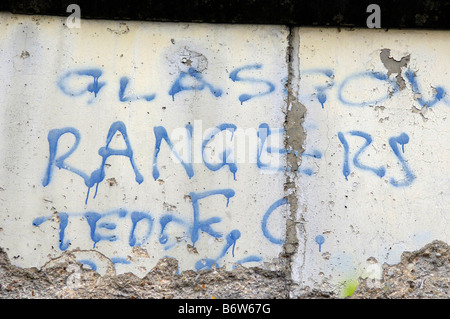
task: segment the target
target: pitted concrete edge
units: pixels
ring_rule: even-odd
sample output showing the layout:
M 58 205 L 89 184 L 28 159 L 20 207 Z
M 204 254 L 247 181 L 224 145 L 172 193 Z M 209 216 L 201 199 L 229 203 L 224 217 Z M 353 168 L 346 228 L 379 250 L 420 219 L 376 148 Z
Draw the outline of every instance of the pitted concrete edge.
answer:
M 288 297 L 285 287 L 285 278 L 282 272 L 264 270 L 256 268 L 245 268 L 240 266 L 230 271 L 215 269 L 200 271 L 185 271 L 177 274 L 178 264 L 177 259 L 169 258 L 161 259 L 153 269 L 144 277 L 140 278 L 131 273 L 117 275 L 109 272 L 102 276 L 98 273 L 90 269 L 86 269 L 76 261 L 75 255 L 70 252 L 64 252 L 61 256 L 50 261 L 40 269 L 36 268 L 20 268 L 11 264 L 5 251 L 0 248 L 0 298 L 7 299 L 123 299 L 133 298 L 140 299 L 182 299 L 186 298 L 195 299 L 284 299 Z
M 397 299 L 401 298 L 416 299 L 446 299 L 450 297 L 450 246 L 444 242 L 436 240 L 420 249 L 412 252 L 403 252 L 400 263 L 391 266 L 384 263 L 382 270 L 382 279 L 360 279 L 360 283 L 350 298 L 359 299 Z
M 200 271 L 185 271 L 177 274 L 178 262 L 172 258 L 164 258 L 144 277 L 140 278 L 130 273 L 118 275 L 107 273 L 103 276 L 92 270 L 83 268 L 72 253 L 64 252 L 61 256 L 50 261 L 40 269 L 36 268 L 20 268 L 11 264 L 5 251 L 0 247 L 0 299 L 124 299 L 128 298 L 187 299 L 286 299 L 290 297 L 286 287 L 286 277 L 284 271 L 272 271 L 239 266 L 231 271 L 216 269 Z M 350 298 L 358 299 L 393 298 L 411 299 L 424 298 L 448 298 L 450 294 L 450 246 L 442 241 L 433 241 L 417 251 L 403 253 L 400 264 L 392 265 L 383 264 L 382 279 L 360 279 L 358 286 Z M 299 298 L 339 298 L 339 296 L 311 288 Z

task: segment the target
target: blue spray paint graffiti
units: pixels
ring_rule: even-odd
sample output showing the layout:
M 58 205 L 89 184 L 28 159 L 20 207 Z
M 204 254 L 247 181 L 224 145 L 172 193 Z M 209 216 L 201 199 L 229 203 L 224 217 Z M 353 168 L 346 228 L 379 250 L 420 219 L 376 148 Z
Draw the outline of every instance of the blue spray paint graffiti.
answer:
M 98 223 L 99 220 L 108 216 L 113 215 L 118 215 L 119 218 L 124 218 L 127 213 L 125 210 L 120 209 L 120 210 L 110 212 L 104 215 L 102 215 L 96 212 L 88 212 L 84 214 L 84 216 L 89 224 L 90 230 L 90 234 L 91 240 L 94 242 L 93 247 L 94 249 L 97 243 L 103 240 L 111 241 L 115 241 L 118 239 L 116 235 L 102 235 L 97 232 L 97 229 L 103 229 L 112 230 L 116 229 L 117 225 L 111 222 L 109 223 Z
M 315 85 L 314 88 L 316 91 L 316 97 L 318 101 L 321 105 L 323 110 L 324 109 L 324 105 L 327 100 L 327 91 L 331 89 L 334 85 L 334 75 L 332 70 L 330 69 L 309 69 L 307 70 L 303 70 L 300 72 L 302 76 L 306 78 L 310 75 L 322 75 L 326 77 L 326 82 L 328 82 L 324 85 Z
M 343 174 L 346 180 L 348 180 L 348 176 L 350 175 L 349 160 L 349 146 L 342 132 L 338 132 L 338 137 L 344 148 L 344 155 L 343 170 Z
M 97 184 L 94 199 L 96 196 L 99 184 L 104 180 L 105 176 L 105 168 L 106 160 L 111 156 L 123 156 L 128 157 L 133 170 L 135 174 L 135 181 L 140 184 L 145 180 L 137 168 L 134 160 L 133 153 L 124 122 L 119 121 L 112 124 L 109 130 L 106 141 L 106 146 L 99 149 L 98 153 L 103 159 L 100 168 L 92 173 L 90 179 L 89 183 L 86 185 L 90 188 L 95 184 Z M 126 145 L 126 149 L 119 150 L 110 148 L 109 145 L 111 143 L 112 139 L 119 130 L 124 140 Z M 88 191 L 87 198 L 89 195 L 89 189 Z
M 405 151 L 403 146 L 409 142 L 409 137 L 406 133 L 402 133 L 397 137 L 391 137 L 389 140 L 389 144 L 395 154 L 400 162 L 403 168 L 405 175 L 405 179 L 402 181 L 398 181 L 393 178 L 390 179 L 390 183 L 394 186 L 398 187 L 407 186 L 411 184 L 415 178 L 408 165 L 399 150 L 397 144 L 400 144 L 402 147 L 402 153 L 406 152 Z
M 147 241 L 151 233 L 153 226 L 153 222 L 154 220 L 152 216 L 147 213 L 135 211 L 131 213 L 132 226 L 129 239 L 129 245 L 133 247 L 135 246 L 139 246 L 144 245 Z M 147 231 L 146 231 L 144 236 L 143 236 L 138 243 L 135 233 L 136 228 L 138 224 L 138 223 L 143 220 L 147 220 L 148 224 Z
M 405 132 L 396 137 L 391 137 L 389 140 L 389 145 L 400 162 L 403 168 L 406 177 L 404 181 L 400 182 L 391 178 L 390 182 L 392 185 L 397 187 L 410 185 L 415 178 L 406 162 L 400 152 L 397 145 L 398 144 L 402 145 L 402 149 L 404 153 L 404 145 L 409 142 L 409 137 Z M 384 166 L 377 167 L 371 167 L 363 164 L 359 161 L 359 157 L 364 150 L 371 144 L 373 139 L 369 134 L 359 131 L 352 131 L 348 133 L 354 136 L 363 137 L 366 141 L 364 145 L 357 151 L 353 158 L 353 162 L 354 166 L 360 169 L 373 172 L 380 177 L 384 177 L 386 173 L 386 170 Z M 349 157 L 349 145 L 347 140 L 342 132 L 338 132 L 338 137 L 344 148 L 344 158 L 342 172 L 347 181 L 350 174 Z
M 83 95 L 87 92 L 94 93 L 94 99 L 96 98 L 101 88 L 107 83 L 98 81 L 102 73 L 101 69 L 94 68 L 92 69 L 86 69 L 74 71 L 70 71 L 66 73 L 60 78 L 58 82 L 58 86 L 64 94 L 74 97 Z M 76 78 L 80 80 L 84 77 L 93 77 L 93 82 L 89 83 L 86 87 L 82 89 L 76 90 L 70 87 L 68 83 L 70 79 Z M 87 102 L 90 103 L 94 100 L 92 99 Z
M 59 219 L 59 229 L 60 227 L 59 236 L 59 247 L 61 251 L 65 250 L 69 247 L 70 243 L 69 241 L 64 242 L 64 236 L 65 230 L 68 224 L 68 217 L 69 217 L 67 213 L 58 213 L 57 215 Z M 51 219 L 53 217 L 51 216 L 44 216 L 34 219 L 32 223 L 34 227 L 38 227 L 45 222 Z
M 132 262 L 127 259 L 122 257 L 111 257 L 110 259 L 111 261 L 114 265 L 119 264 L 132 264 L 130 263 Z
M 226 255 L 226 254 L 230 247 L 232 247 L 232 255 L 234 258 L 234 250 L 236 243 L 236 242 L 241 236 L 241 234 L 239 230 L 232 230 L 226 237 L 226 243 L 220 254 L 214 259 L 207 258 L 203 259 L 200 260 L 196 262 L 195 267 L 196 270 L 206 269 L 210 269 L 214 265 L 219 268 L 220 266 L 217 262 Z
M 68 71 L 58 80 L 57 85 L 64 94 L 71 97 L 78 97 L 88 93 L 93 93 L 94 96 L 88 100 L 88 104 L 92 103 L 106 83 L 98 80 L 104 72 L 99 68 L 89 68 L 85 69 Z M 220 97 L 224 94 L 222 89 L 211 84 L 204 79 L 201 72 L 191 67 L 186 71 L 181 71 L 178 76 L 172 84 L 168 92 L 174 102 L 175 95 L 183 91 L 200 91 L 207 89 L 216 97 Z M 275 91 L 275 85 L 271 82 L 267 80 L 250 77 L 243 77 L 238 74 L 241 72 L 262 69 L 262 64 L 255 63 L 240 67 L 230 72 L 229 77 L 233 82 L 243 82 L 251 83 L 255 85 L 263 85 L 267 87 L 264 91 L 252 94 L 245 93 L 239 96 L 239 100 L 241 104 L 255 97 L 266 96 Z M 140 95 L 135 94 L 131 95 L 127 92 L 130 82 L 130 78 L 126 76 L 120 76 L 119 83 L 118 97 L 120 102 L 131 102 L 139 100 L 152 101 L 157 97 L 155 93 Z M 83 84 L 92 78 L 92 82 L 87 83 L 85 87 L 79 88 L 80 84 L 73 81 L 77 81 Z M 184 83 L 194 80 L 196 84 L 186 84 Z M 287 94 L 286 87 L 284 89 Z
M 283 205 L 289 204 L 286 198 L 281 198 L 283 199 L 278 200 L 269 207 L 264 216 L 262 221 L 262 225 L 261 225 L 264 236 L 271 242 L 278 245 L 282 245 L 284 243 L 284 239 L 276 238 L 270 233 L 267 226 L 269 217 L 275 209 Z
M 378 72 L 363 72 L 352 75 L 348 77 L 343 81 L 339 87 L 338 92 L 338 99 L 344 104 L 352 106 L 361 106 L 375 105 L 380 103 L 391 97 L 391 96 L 399 91 L 398 84 L 394 81 L 388 78 L 385 74 Z M 373 79 L 381 81 L 389 84 L 390 86 L 386 94 L 378 98 L 367 101 L 360 101 L 356 102 L 352 101 L 347 98 L 344 98 L 343 93 L 347 91 L 347 86 L 350 82 L 355 81 L 360 81 L 364 79 Z
M 124 122 L 118 121 L 111 124 L 107 136 L 105 146 L 99 148 L 98 153 L 102 159 L 100 167 L 89 174 L 78 168 L 66 163 L 67 159 L 76 151 L 80 144 L 81 138 L 80 132 L 75 127 L 68 127 L 50 130 L 48 134 L 49 156 L 47 167 L 42 182 L 43 187 L 48 186 L 53 178 L 55 168 L 66 170 L 81 177 L 88 188 L 85 201 L 87 205 L 91 188 L 95 186 L 95 192 L 93 198 L 97 196 L 100 183 L 105 180 L 105 167 L 110 156 L 122 156 L 128 158 L 135 176 L 135 180 L 139 185 L 145 180 L 135 162 L 133 149 Z M 281 142 L 268 138 L 283 133 L 284 129 L 271 129 L 267 123 L 261 123 L 256 133 L 257 140 L 256 149 L 256 164 L 259 169 L 269 170 L 282 172 L 285 168 L 283 162 L 278 155 L 285 154 L 287 150 L 270 145 Z M 184 168 L 188 177 L 193 178 L 194 171 L 192 151 L 193 127 L 190 123 L 185 126 L 187 145 L 184 158 L 178 153 L 165 128 L 161 126 L 154 126 L 155 145 L 152 164 L 152 171 L 153 179 L 157 180 L 160 176 L 158 164 L 158 159 L 162 146 L 163 139 L 172 153 Z M 228 141 L 224 150 L 218 153 L 218 161 L 211 161 L 207 158 L 205 150 L 213 143 L 214 138 L 222 132 L 231 132 L 230 142 L 234 143 L 233 138 L 238 126 L 228 123 L 223 123 L 214 128 L 201 142 L 202 161 L 209 170 L 216 171 L 227 165 L 235 180 L 238 167 L 235 157 L 237 156 L 233 148 L 229 147 Z M 58 149 L 63 148 L 59 144 L 62 137 L 68 135 L 74 136 L 75 140 L 65 153 L 58 155 Z M 115 149 L 110 146 L 115 135 L 121 137 L 125 143 L 125 149 Z M 317 158 L 322 155 L 316 152 L 310 156 Z M 264 160 L 267 155 L 272 155 L 268 160 Z M 308 174 L 307 170 L 303 172 Z
M 354 106 L 366 106 L 379 104 L 399 92 L 399 87 L 396 81 L 381 72 L 369 71 L 355 73 L 346 77 L 337 88 L 338 100 L 345 105 Z M 92 103 L 106 83 L 98 80 L 104 74 L 100 68 L 86 68 L 88 69 L 72 70 L 67 72 L 58 80 L 57 85 L 64 94 L 71 97 L 78 97 L 88 94 L 94 95 L 88 100 L 88 104 Z M 183 91 L 200 91 L 207 89 L 216 97 L 223 97 L 223 90 L 214 86 L 203 78 L 202 73 L 193 68 L 189 68 L 186 72 L 182 71 L 170 87 L 168 93 L 174 101 L 175 95 Z M 313 86 L 317 100 L 323 108 L 328 100 L 329 91 L 335 87 L 335 74 L 331 68 L 301 70 L 301 74 L 305 76 L 306 81 L 310 82 Z M 254 63 L 237 68 L 229 73 L 229 78 L 235 83 L 249 83 L 267 88 L 254 94 L 242 93 L 238 98 L 241 104 L 254 98 L 268 95 L 275 91 L 276 87 L 271 81 L 252 77 L 244 77 L 239 74 L 243 72 L 262 69 L 262 64 Z M 370 100 L 355 101 L 352 96 L 344 95 L 349 92 L 348 88 L 364 80 L 371 80 L 380 81 L 383 86 L 387 86 L 386 94 Z M 433 96 L 429 101 L 422 99 L 422 92 L 418 83 L 416 73 L 408 68 L 403 75 L 411 85 L 412 92 L 420 96 L 416 99 L 421 106 L 430 107 L 441 101 L 447 104 L 450 103 L 445 99 L 446 91 L 442 86 L 435 86 Z M 129 95 L 127 91 L 130 83 L 130 78 L 126 76 L 121 76 L 119 82 L 118 99 L 123 102 L 131 102 L 139 100 L 152 101 L 157 97 L 155 93 L 139 95 Z M 325 84 L 316 84 L 313 79 L 308 79 L 308 75 L 325 77 L 321 80 Z M 197 83 L 188 85 L 182 83 L 190 79 Z M 87 81 L 84 88 L 75 84 L 76 80 L 83 84 Z M 286 86 L 281 85 L 283 92 L 287 94 Z M 281 83 L 287 82 L 286 77 Z M 354 96 L 358 96 L 357 91 Z
M 337 88 L 337 95 L 338 99 L 342 104 L 350 106 L 357 106 L 362 107 L 372 105 L 378 105 L 397 94 L 400 90 L 399 86 L 396 79 L 390 79 L 385 73 L 373 71 L 357 72 L 349 76 L 345 77 Z M 437 86 L 433 88 L 433 97 L 427 101 L 423 97 L 422 91 L 418 82 L 416 73 L 408 68 L 404 73 L 405 78 L 411 85 L 411 89 L 414 94 L 417 101 L 422 107 L 432 107 L 439 102 L 450 103 L 445 99 L 446 91 L 442 86 Z M 386 93 L 370 100 L 356 100 L 351 96 L 349 88 L 353 86 L 362 89 L 360 82 L 365 80 L 369 80 L 380 81 L 381 86 L 375 85 L 372 90 L 382 86 L 386 87 Z M 333 89 L 335 76 L 331 69 L 309 69 L 301 72 L 306 80 L 312 84 L 313 80 L 308 78 L 308 74 L 322 74 L 326 76 L 330 79 L 328 85 L 315 85 L 314 88 L 316 91 L 316 98 L 324 109 L 324 104 L 327 100 L 327 90 Z M 358 92 L 354 91 L 354 97 L 359 96 Z
M 166 129 L 162 126 L 154 127 L 154 132 L 156 140 L 152 168 L 153 166 L 153 173 L 152 173 L 154 180 L 158 180 L 160 173 L 158 169 L 157 162 L 158 155 L 160 151 L 162 139 L 164 139 L 177 159 L 179 160 L 185 169 L 188 176 L 190 178 L 194 177 L 194 172 L 193 168 L 191 148 L 192 148 L 192 133 L 193 129 L 191 124 L 187 124 L 186 127 L 188 142 L 189 146 L 188 147 L 189 152 L 188 157 L 189 158 L 188 162 L 185 162 L 174 148 L 174 146 L 171 140 L 168 136 Z
M 199 231 L 202 231 L 216 238 L 220 238 L 222 235 L 211 228 L 211 224 L 220 222 L 222 220 L 218 217 L 212 217 L 208 219 L 204 220 L 200 220 L 200 211 L 199 200 L 210 196 L 217 195 L 223 195 L 227 200 L 227 206 L 228 206 L 230 198 L 234 196 L 235 194 L 234 190 L 230 189 L 225 189 L 221 190 L 216 190 L 208 191 L 200 193 L 193 192 L 189 193 L 192 202 L 193 210 L 193 224 L 191 234 L 191 239 L 194 246 L 199 238 Z
M 97 193 L 99 184 L 105 179 L 105 171 L 106 160 L 111 156 L 124 156 L 129 158 L 132 168 L 135 174 L 135 179 L 139 184 L 143 182 L 144 178 L 140 173 L 136 166 L 133 155 L 133 151 L 128 137 L 125 125 L 123 122 L 119 121 L 111 124 L 106 141 L 106 146 L 99 149 L 98 153 L 102 158 L 102 162 L 99 169 L 93 171 L 91 175 L 89 175 L 80 170 L 65 163 L 65 161 L 77 148 L 80 142 L 80 134 L 77 129 L 70 127 L 62 129 L 54 129 L 50 131 L 48 135 L 49 149 L 49 161 L 45 175 L 42 184 L 45 187 L 50 183 L 54 165 L 58 168 L 67 170 L 83 178 L 88 189 L 86 200 L 86 204 L 89 197 L 90 188 L 97 184 L 94 196 L 95 199 Z M 65 134 L 72 134 L 75 138 L 75 142 L 69 151 L 58 157 L 56 157 L 59 139 Z M 126 149 L 113 149 L 109 147 L 110 143 L 117 132 L 120 132 L 126 144 Z
M 116 229 L 117 225 L 115 222 L 108 221 L 108 217 L 115 216 L 122 219 L 129 215 L 131 220 L 130 232 L 128 241 L 129 247 L 140 246 L 146 243 L 153 229 L 154 219 L 149 213 L 138 211 L 134 211 L 129 213 L 124 209 L 118 209 L 101 214 L 97 212 L 75 213 L 70 214 L 63 212 L 57 213 L 60 223 L 59 240 L 60 238 L 60 249 L 65 250 L 69 247 L 70 241 L 65 237 L 66 228 L 68 224 L 69 217 L 80 217 L 86 219 L 90 229 L 90 237 L 93 243 L 94 248 L 99 241 L 116 241 L 118 238 L 116 234 L 110 235 L 103 235 L 98 233 L 98 230 L 104 229 L 112 231 Z M 193 245 L 198 241 L 200 230 L 215 238 L 221 238 L 222 234 L 212 229 L 211 224 L 220 222 L 221 218 L 216 216 L 203 220 L 200 215 L 200 208 L 199 201 L 208 197 L 216 195 L 223 195 L 226 199 L 226 206 L 228 206 L 230 198 L 236 195 L 233 189 L 219 189 L 202 192 L 192 192 L 188 194 L 191 199 L 193 211 L 193 219 L 191 225 L 171 214 L 166 214 L 162 215 L 159 221 L 161 228 L 159 239 L 160 244 L 167 244 L 169 240 L 169 236 L 164 232 L 169 223 L 176 223 L 187 228 L 190 232 Z M 45 216 L 33 219 L 33 225 L 37 227 L 52 218 L 52 216 Z M 141 227 L 139 240 L 136 234 L 137 225 L 142 222 L 146 222 L 148 227 Z M 145 229 L 144 233 L 141 229 Z M 105 219 L 105 222 L 100 222 Z
M 318 235 L 315 237 L 315 241 L 319 246 L 319 252 L 321 252 L 321 247 L 325 241 L 325 239 L 322 235 Z
M 385 168 L 382 166 L 378 168 L 369 167 L 369 166 L 360 163 L 359 158 L 360 154 L 372 143 L 372 138 L 369 134 L 359 131 L 351 131 L 350 134 L 364 138 L 366 141 L 364 145 L 358 150 L 353 159 L 353 164 L 358 168 L 374 172 L 377 176 L 382 177 L 385 175 Z
M 322 158 L 322 152 L 319 151 L 319 150 L 313 149 L 315 150 L 311 150 L 313 151 L 309 153 L 307 152 L 302 153 L 302 156 L 305 157 L 311 157 L 319 159 Z
M 287 153 L 287 150 L 283 148 L 283 149 L 271 147 L 267 145 L 268 140 L 269 136 L 273 134 L 273 131 L 267 123 L 261 123 L 258 129 L 257 135 L 258 139 L 257 154 L 257 167 L 260 169 L 280 171 L 284 171 L 284 167 L 279 163 L 275 163 L 278 165 L 273 165 L 263 162 L 262 159 L 265 152 L 272 154 L 272 153 L 283 154 Z M 283 133 L 285 129 L 279 130 L 278 134 Z M 280 159 L 277 156 L 276 159 Z
M 171 214 L 166 214 L 168 215 L 163 215 L 160 219 L 161 233 L 160 231 L 159 241 L 162 245 L 167 244 L 164 249 L 167 250 L 171 248 L 176 245 L 177 242 L 175 240 L 173 243 L 169 243 L 169 235 L 165 233 L 166 227 L 167 227 L 169 223 L 175 223 L 186 227 L 187 223 Z
M 131 211 L 121 208 L 101 213 L 91 211 L 76 213 L 59 212 L 51 215 L 35 218 L 32 223 L 34 227 L 39 227 L 44 223 L 50 220 L 59 222 L 59 248 L 63 251 L 69 249 L 71 245 L 69 223 L 69 219 L 86 220 L 89 230 L 86 234 L 92 243 L 94 250 L 101 241 L 112 242 L 118 241 L 123 233 L 118 226 L 129 231 L 127 243 L 130 247 L 142 246 L 147 244 L 154 229 L 155 221 L 150 213 L 141 211 Z M 189 232 L 191 241 L 194 246 L 200 238 L 200 231 L 216 238 L 221 238 L 222 234 L 214 230 L 210 225 L 221 222 L 221 218 L 216 216 L 205 219 L 201 219 L 199 201 L 218 194 L 225 197 L 227 207 L 231 197 L 235 197 L 235 191 L 231 189 L 218 189 L 202 192 L 189 192 L 193 210 L 193 219 L 188 222 L 172 214 L 164 214 L 160 216 L 159 221 L 160 228 L 159 235 L 159 243 L 165 245 L 164 249 L 168 250 L 174 246 L 174 240 L 170 240 L 169 235 L 166 231 L 167 226 L 172 223 L 182 227 L 182 233 Z M 225 243 L 217 257 L 212 259 L 205 258 L 196 262 L 195 266 L 196 270 L 208 269 L 214 265 L 219 267 L 218 262 L 228 254 L 234 259 L 237 242 L 242 234 L 238 229 L 233 229 L 225 238 Z M 265 214 L 262 221 L 262 230 L 264 235 L 270 242 L 281 245 L 284 240 L 273 237 L 268 230 L 268 220 L 273 211 L 282 205 L 287 204 L 287 200 L 283 198 L 271 205 Z M 249 255 L 237 260 L 234 264 L 240 264 L 263 261 L 261 257 L 254 255 Z M 131 260 L 117 256 L 110 257 L 113 264 L 130 264 Z M 98 268 L 95 262 L 89 259 L 81 259 L 80 262 L 95 270 Z M 81 234 L 77 228 L 76 238 L 80 238 Z
M 258 70 L 262 68 L 262 64 L 254 64 L 252 65 L 248 65 L 238 68 L 234 70 L 230 73 L 229 78 L 234 82 L 238 82 L 243 81 L 241 82 L 260 83 L 264 83 L 268 87 L 266 91 L 260 93 L 254 94 L 240 94 L 239 99 L 241 106 L 245 102 L 253 98 L 270 94 L 272 92 L 275 90 L 275 85 L 270 82 L 271 81 L 266 80 L 258 79 L 250 77 L 243 77 L 239 76 L 239 73 L 245 70 Z
M 236 180 L 237 165 L 234 161 L 234 159 L 230 158 L 231 150 L 230 148 L 225 149 L 220 156 L 222 163 L 212 164 L 205 160 L 204 156 L 202 155 L 205 166 L 212 171 L 216 171 L 220 169 L 224 166 L 228 166 L 230 171 L 233 175 L 234 179 Z M 231 140 L 233 139 L 235 130 L 237 129 L 236 125 L 224 123 L 218 126 L 203 140 L 202 147 L 202 154 L 204 155 L 205 150 L 210 141 L 219 133 L 226 130 L 230 130 L 232 134 Z
M 433 100 L 426 101 L 422 99 L 422 94 L 417 81 L 416 73 L 409 69 L 405 72 L 405 75 L 408 80 L 411 84 L 412 88 L 412 91 L 420 96 L 417 100 L 418 102 L 421 106 L 430 107 L 434 106 L 438 101 L 442 100 L 445 94 L 445 90 L 441 87 L 437 87 L 436 86 Z
M 80 259 L 78 260 L 77 261 L 77 262 L 81 263 L 81 264 L 89 266 L 92 270 L 97 271 L 97 265 L 92 261 L 88 259 Z
M 300 155 L 304 158 L 308 158 L 321 159 L 322 157 L 322 152 L 318 150 L 314 149 L 310 152 L 304 152 Z M 308 176 L 312 176 L 314 174 L 314 170 L 311 168 L 307 167 L 305 168 L 301 168 L 300 167 L 299 172 Z M 297 156 L 299 155 L 297 151 L 295 151 L 295 155 Z M 304 165 L 304 161 L 302 161 L 302 165 Z
M 210 269 L 214 266 L 220 269 L 220 265 L 218 263 L 219 260 L 226 256 L 227 252 L 231 249 L 232 253 L 232 257 L 236 257 L 235 256 L 234 252 L 237 241 L 241 236 L 240 230 L 235 229 L 230 232 L 226 237 L 226 242 L 221 252 L 217 257 L 213 259 L 209 258 L 205 258 L 200 260 L 195 263 L 195 268 L 198 272 L 198 270 L 206 269 Z M 261 257 L 253 255 L 242 258 L 235 263 L 240 264 L 252 262 L 258 262 L 263 261 Z M 232 267 L 235 268 L 235 266 Z
M 357 151 L 353 158 L 353 163 L 356 167 L 367 171 L 371 171 L 377 175 L 377 176 L 382 177 L 385 175 L 385 168 L 383 167 L 374 168 L 363 164 L 359 161 L 359 157 L 364 151 L 372 142 L 372 137 L 368 134 L 361 131 L 352 131 L 348 133 L 354 136 L 360 136 L 366 140 L 365 144 Z M 349 151 L 348 142 L 347 142 L 343 133 L 339 131 L 338 137 L 344 147 L 345 154 L 344 156 L 343 173 L 347 180 L 350 173 L 349 164 L 348 165 Z
M 126 102 L 135 101 L 141 99 L 143 99 L 148 102 L 153 100 L 156 96 L 156 94 L 145 95 L 139 96 L 128 96 L 126 93 L 126 89 L 128 86 L 129 82 L 129 78 L 124 76 L 125 77 L 121 77 L 120 82 L 119 96 L 119 100 L 122 102 Z
M 171 87 L 168 93 L 172 96 L 173 102 L 176 94 L 186 90 L 191 90 L 200 91 L 206 88 L 208 88 L 212 94 L 216 97 L 220 97 L 223 93 L 221 89 L 213 87 L 212 85 L 204 80 L 200 72 L 193 68 L 189 68 L 188 72 L 181 72 L 180 74 Z M 187 77 L 195 78 L 199 84 L 195 86 L 193 85 L 189 86 L 182 85 L 182 80 Z
M 252 256 L 245 257 L 240 260 L 237 261 L 236 264 L 241 264 L 253 262 L 260 262 L 264 259 L 261 257 L 252 255 Z M 237 267 L 235 266 L 233 266 L 233 269 Z
M 80 134 L 78 130 L 71 127 L 67 127 L 62 129 L 51 129 L 48 135 L 49 149 L 49 161 L 45 175 L 42 184 L 45 188 L 50 182 L 53 174 L 53 165 L 60 169 L 64 169 L 73 172 L 78 175 L 82 177 L 85 181 L 89 179 L 87 175 L 80 170 L 73 167 L 65 163 L 65 161 L 77 148 L 80 142 Z M 65 134 L 71 134 L 75 137 L 75 141 L 73 146 L 65 153 L 57 158 L 56 158 L 58 142 L 60 137 Z

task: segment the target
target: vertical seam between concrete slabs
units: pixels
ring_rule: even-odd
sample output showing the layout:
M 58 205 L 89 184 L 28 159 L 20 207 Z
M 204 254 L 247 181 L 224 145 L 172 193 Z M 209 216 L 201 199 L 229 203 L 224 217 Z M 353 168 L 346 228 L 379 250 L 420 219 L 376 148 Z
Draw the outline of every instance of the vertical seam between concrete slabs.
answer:
M 297 185 L 296 181 L 299 177 L 298 173 L 298 169 L 301 164 L 301 155 L 304 151 L 303 144 L 306 138 L 306 133 L 302 125 L 306 111 L 306 107 L 298 101 L 298 97 L 300 72 L 299 69 L 299 29 L 289 25 L 288 45 L 286 58 L 288 67 L 287 94 L 286 102 L 285 121 L 284 125 L 285 131 L 285 147 L 287 151 L 285 178 L 285 189 L 286 195 L 289 205 L 289 212 L 286 221 L 286 238 L 284 246 L 284 253 L 287 259 L 286 272 L 286 279 L 288 286 L 288 292 L 291 296 L 293 283 L 292 276 L 292 269 L 293 257 L 300 253 L 303 255 L 305 251 L 304 246 L 306 240 L 300 237 L 305 235 L 302 223 L 297 220 L 302 218 L 300 214 L 297 219 L 298 210 Z M 303 267 L 304 258 L 303 256 L 301 266 Z M 299 243 L 304 243 L 301 247 Z M 297 224 L 299 226 L 297 233 Z

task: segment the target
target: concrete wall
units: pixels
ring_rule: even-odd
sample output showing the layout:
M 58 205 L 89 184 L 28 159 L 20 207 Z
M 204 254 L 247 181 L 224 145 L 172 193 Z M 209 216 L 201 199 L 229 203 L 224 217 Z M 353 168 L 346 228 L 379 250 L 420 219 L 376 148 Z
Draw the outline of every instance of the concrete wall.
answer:
M 279 26 L 187 24 L 82 20 L 81 28 L 67 28 L 65 18 L 0 14 L 1 144 L 0 199 L 2 203 L 0 241 L 13 265 L 24 268 L 44 266 L 68 251 L 82 264 L 104 276 L 112 268 L 115 275 L 131 273 L 143 279 L 164 256 L 178 260 L 177 275 L 189 270 L 202 271 L 217 267 L 231 271 L 240 265 L 284 274 L 288 297 L 299 297 L 317 291 L 337 296 L 350 295 L 359 277 L 380 278 L 382 263 L 397 264 L 403 251 L 417 249 L 436 239 L 448 242 L 446 208 L 448 204 L 446 169 L 449 165 L 445 138 L 448 103 L 445 65 L 449 47 L 445 32 L 316 29 Z

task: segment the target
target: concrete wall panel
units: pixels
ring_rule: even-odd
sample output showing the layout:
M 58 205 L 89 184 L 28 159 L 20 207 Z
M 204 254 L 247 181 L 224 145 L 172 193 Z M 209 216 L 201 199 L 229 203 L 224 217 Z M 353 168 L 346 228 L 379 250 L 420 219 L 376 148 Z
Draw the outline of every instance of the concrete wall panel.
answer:
M 449 110 L 449 92 L 447 63 L 450 44 L 445 32 L 413 31 L 347 30 L 300 28 L 298 32 L 300 39 L 299 52 L 299 100 L 307 109 L 304 125 L 306 136 L 301 168 L 309 173 L 298 181 L 298 218 L 304 219 L 303 247 L 299 248 L 294 267 L 296 280 L 304 287 L 338 291 L 345 295 L 355 287 L 358 277 L 380 279 L 381 264 L 398 264 L 402 252 L 415 250 L 434 240 L 448 241 L 448 172 L 450 154 L 446 146 Z
M 215 262 L 218 266 L 242 264 L 273 267 L 282 249 L 285 225 L 283 157 L 283 128 L 287 66 L 286 57 L 288 28 L 275 26 L 245 26 L 98 21 L 83 20 L 80 28 L 67 28 L 65 18 L 11 15 L 2 13 L 1 18 L 0 54 L 1 98 L 1 196 L 2 205 L 0 241 L 14 264 L 24 267 L 40 266 L 63 251 L 79 250 L 80 260 L 88 266 L 104 272 L 98 253 L 114 262 L 117 273 L 132 272 L 143 277 L 163 256 L 179 259 L 180 269 L 209 269 Z

